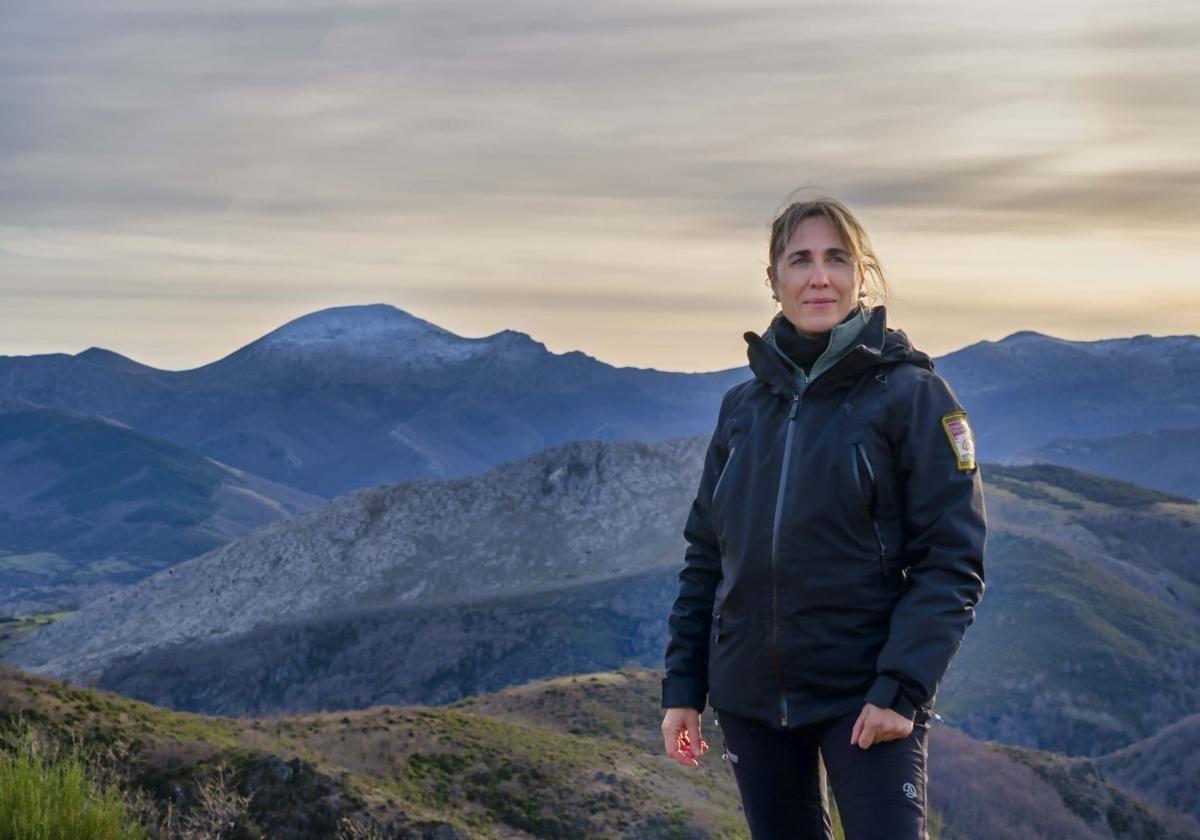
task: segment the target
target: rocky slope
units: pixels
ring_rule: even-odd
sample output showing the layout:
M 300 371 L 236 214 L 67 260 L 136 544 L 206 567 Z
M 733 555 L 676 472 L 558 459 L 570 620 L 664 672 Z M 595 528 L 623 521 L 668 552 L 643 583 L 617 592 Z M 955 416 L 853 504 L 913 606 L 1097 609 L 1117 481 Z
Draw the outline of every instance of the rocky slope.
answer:
M 348 494 L 307 513 L 262 528 L 247 537 L 98 600 L 22 642 L 10 655 L 26 668 L 84 679 L 97 677 L 114 659 L 159 647 L 233 637 L 276 622 L 298 622 L 382 606 L 458 604 L 490 596 L 531 592 L 572 582 L 603 581 L 676 562 L 683 550 L 682 517 L 695 491 L 705 440 L 695 437 L 653 444 L 573 443 L 462 481 L 412 481 Z
M 541 676 L 638 664 L 658 667 L 665 644 L 666 622 L 683 547 L 681 532 L 705 440 L 696 438 L 657 444 L 572 444 L 467 480 L 397 485 L 354 494 L 157 575 L 17 642 L 7 658 L 25 668 L 76 677 L 179 708 L 229 713 L 360 707 L 380 702 L 443 702 Z M 1056 466 L 1012 467 L 984 464 L 989 520 L 988 591 L 938 697 L 938 709 L 948 721 L 976 736 L 1079 755 L 1098 755 L 1155 733 L 1164 725 L 1200 708 L 1200 505 L 1183 498 Z

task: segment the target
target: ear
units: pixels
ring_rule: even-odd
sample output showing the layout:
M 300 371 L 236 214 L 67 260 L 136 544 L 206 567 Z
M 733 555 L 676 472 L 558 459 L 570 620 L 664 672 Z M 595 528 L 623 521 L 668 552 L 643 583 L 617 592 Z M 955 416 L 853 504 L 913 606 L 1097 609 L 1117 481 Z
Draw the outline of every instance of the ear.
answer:
M 768 266 L 766 270 L 768 281 L 774 293 L 778 295 L 778 289 L 777 282 L 773 266 Z

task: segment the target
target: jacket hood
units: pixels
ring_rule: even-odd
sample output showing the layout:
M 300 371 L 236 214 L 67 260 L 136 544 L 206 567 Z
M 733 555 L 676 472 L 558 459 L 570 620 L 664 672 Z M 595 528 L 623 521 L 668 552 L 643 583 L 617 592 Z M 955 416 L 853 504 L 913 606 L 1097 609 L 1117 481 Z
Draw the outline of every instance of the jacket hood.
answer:
M 828 387 L 842 380 L 855 379 L 864 372 L 877 367 L 902 363 L 915 365 L 933 371 L 934 365 L 930 356 L 914 347 L 903 330 L 888 327 L 886 306 L 879 305 L 872 307 L 862 307 L 860 317 L 847 319 L 833 328 L 829 347 L 813 369 L 815 376 L 810 381 L 813 386 Z M 776 392 L 789 398 L 801 389 L 787 363 L 775 348 L 772 334 L 784 316 L 779 311 L 762 335 L 749 331 L 743 334 L 748 345 L 747 354 L 752 373 Z M 851 338 L 842 334 L 857 333 Z M 818 372 L 819 365 L 827 366 Z

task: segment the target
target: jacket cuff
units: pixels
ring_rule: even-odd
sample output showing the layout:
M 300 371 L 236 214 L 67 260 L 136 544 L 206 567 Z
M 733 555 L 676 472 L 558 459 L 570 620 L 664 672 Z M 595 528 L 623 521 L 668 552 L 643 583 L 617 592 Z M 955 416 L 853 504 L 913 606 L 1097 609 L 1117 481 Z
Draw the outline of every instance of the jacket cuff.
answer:
M 878 675 L 865 697 L 865 701 L 881 708 L 890 708 L 898 693 L 899 683 L 895 678 L 884 675 Z
M 692 708 L 703 713 L 706 704 L 707 688 L 706 680 L 697 678 L 683 677 L 667 677 L 662 680 L 662 708 L 666 709 L 679 707 Z
M 912 703 L 908 701 L 903 692 L 898 692 L 896 698 L 891 705 L 890 708 L 905 717 L 915 722 L 916 716 L 916 710 Z
M 896 678 L 879 674 L 864 698 L 866 703 L 870 703 L 881 708 L 889 708 L 915 722 L 916 709 L 900 689 L 899 683 Z

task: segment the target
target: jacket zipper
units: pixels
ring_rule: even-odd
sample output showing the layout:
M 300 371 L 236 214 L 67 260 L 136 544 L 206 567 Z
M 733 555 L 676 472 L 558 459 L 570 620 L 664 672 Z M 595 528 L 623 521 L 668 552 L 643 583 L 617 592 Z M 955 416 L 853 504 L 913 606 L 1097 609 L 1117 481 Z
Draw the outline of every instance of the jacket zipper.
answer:
M 875 515 L 874 502 L 876 482 L 875 475 L 864 446 L 860 442 L 856 442 L 853 447 L 861 456 L 872 490 L 872 496 L 870 500 L 864 499 L 867 509 L 867 513 L 875 534 L 878 546 L 880 571 L 883 579 L 887 581 L 887 549 L 881 528 Z M 856 483 L 859 479 L 857 458 L 855 458 L 854 465 Z
M 776 502 L 773 526 L 771 559 L 772 565 L 772 655 L 779 687 L 781 726 L 787 728 L 787 702 L 781 655 L 778 640 L 778 616 L 779 608 L 778 585 L 778 546 L 784 495 L 793 439 L 793 429 L 801 394 L 795 392 L 789 412 L 784 452 Z

